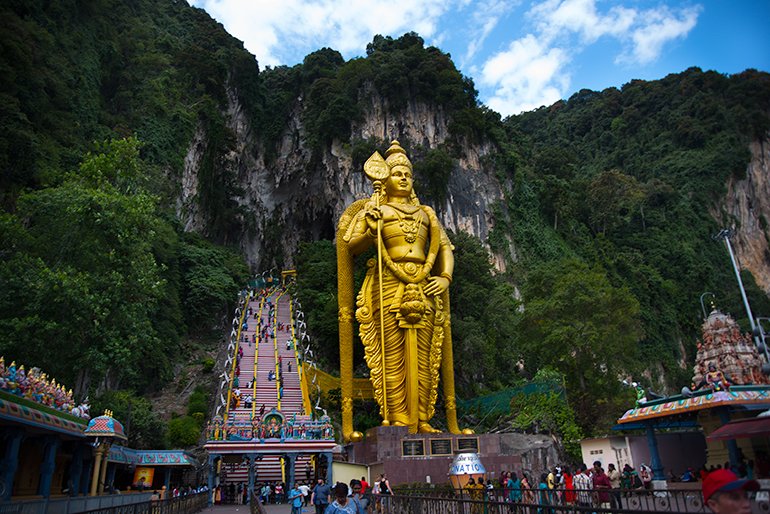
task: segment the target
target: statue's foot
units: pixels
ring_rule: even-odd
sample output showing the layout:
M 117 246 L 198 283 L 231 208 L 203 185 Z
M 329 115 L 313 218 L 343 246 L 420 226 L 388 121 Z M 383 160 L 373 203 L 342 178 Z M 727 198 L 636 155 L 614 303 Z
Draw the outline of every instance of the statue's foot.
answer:
M 392 426 L 403 427 L 408 426 L 408 425 L 402 422 L 397 421 L 393 421 L 395 422 L 392 422 Z
M 421 433 L 441 433 L 441 430 L 436 429 L 426 422 L 420 422 L 418 426 L 418 432 Z

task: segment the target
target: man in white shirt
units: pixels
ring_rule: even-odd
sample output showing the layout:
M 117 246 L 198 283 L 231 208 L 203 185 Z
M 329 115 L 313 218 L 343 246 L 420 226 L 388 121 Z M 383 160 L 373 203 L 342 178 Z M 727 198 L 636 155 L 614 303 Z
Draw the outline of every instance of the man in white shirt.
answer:
M 302 493 L 304 505 L 308 507 L 309 501 L 310 488 L 307 484 L 303 483 L 298 487 L 298 490 Z

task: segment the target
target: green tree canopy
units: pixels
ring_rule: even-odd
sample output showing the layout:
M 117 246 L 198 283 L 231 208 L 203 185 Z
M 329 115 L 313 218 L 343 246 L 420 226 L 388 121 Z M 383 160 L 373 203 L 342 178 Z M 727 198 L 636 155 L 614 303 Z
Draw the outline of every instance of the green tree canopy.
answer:
M 544 263 L 531 272 L 523 290 L 524 311 L 520 321 L 520 345 L 525 357 L 525 366 L 529 369 L 538 369 L 548 366 L 565 375 L 568 396 L 573 402 L 581 425 L 587 427 L 606 422 L 617 413 L 605 408 L 619 390 L 619 376 L 636 366 L 637 342 L 642 336 L 638 302 L 627 289 L 612 286 L 603 270 L 590 267 L 578 259 L 570 258 Z

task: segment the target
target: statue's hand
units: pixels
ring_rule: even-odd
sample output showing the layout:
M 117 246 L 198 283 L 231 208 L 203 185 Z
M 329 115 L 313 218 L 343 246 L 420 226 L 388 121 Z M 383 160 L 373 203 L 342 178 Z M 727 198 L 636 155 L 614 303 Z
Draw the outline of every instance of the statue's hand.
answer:
M 428 279 L 428 285 L 424 289 L 424 294 L 431 296 L 437 296 L 443 293 L 448 288 L 449 284 L 449 280 L 443 277 L 439 276 L 433 276 Z
M 376 233 L 377 229 L 378 222 L 382 217 L 381 208 L 376 206 L 372 206 L 365 212 L 365 218 L 369 232 Z

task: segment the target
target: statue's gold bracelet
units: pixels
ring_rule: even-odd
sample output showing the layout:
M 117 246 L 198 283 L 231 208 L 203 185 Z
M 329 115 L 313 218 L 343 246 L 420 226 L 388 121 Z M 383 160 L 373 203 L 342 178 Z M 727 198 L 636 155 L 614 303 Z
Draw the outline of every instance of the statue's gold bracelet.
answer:
M 444 278 L 447 279 L 450 284 L 452 283 L 452 277 L 449 273 L 445 272 L 441 272 L 439 276 Z

